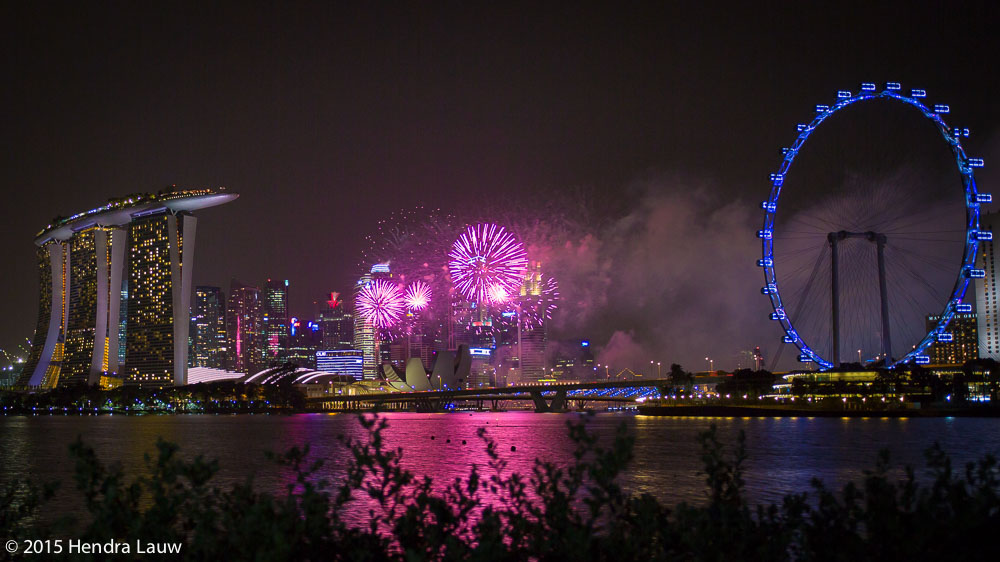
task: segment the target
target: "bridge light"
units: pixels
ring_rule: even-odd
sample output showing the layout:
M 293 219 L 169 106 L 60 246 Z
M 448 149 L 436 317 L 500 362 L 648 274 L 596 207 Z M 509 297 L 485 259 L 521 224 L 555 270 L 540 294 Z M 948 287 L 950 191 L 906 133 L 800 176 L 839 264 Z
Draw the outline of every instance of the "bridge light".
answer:
M 898 82 L 888 82 L 886 85 L 886 90 L 896 91 L 901 90 L 901 84 Z
M 864 91 L 875 91 L 876 87 L 877 86 L 873 83 L 862 83 L 861 86 L 861 90 Z
M 911 97 L 916 98 L 922 98 L 926 97 L 926 90 L 922 89 L 912 89 L 911 92 Z

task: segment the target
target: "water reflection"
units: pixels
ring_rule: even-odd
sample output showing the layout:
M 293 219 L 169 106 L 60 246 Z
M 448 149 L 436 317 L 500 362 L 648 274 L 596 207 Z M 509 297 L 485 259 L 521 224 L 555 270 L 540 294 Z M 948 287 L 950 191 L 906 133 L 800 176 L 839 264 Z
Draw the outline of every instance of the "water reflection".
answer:
M 807 490 L 813 477 L 835 487 L 862 477 L 863 470 L 872 468 L 879 448 L 889 448 L 895 461 L 923 467 L 923 451 L 938 440 L 958 466 L 1000 448 L 1000 420 L 967 418 L 913 419 L 859 418 L 668 418 L 599 413 L 588 424 L 607 442 L 622 422 L 636 435 L 635 460 L 621 483 L 634 493 L 649 493 L 671 504 L 681 501 L 697 502 L 705 498 L 697 435 L 716 423 L 722 442 L 732 445 L 739 431 L 746 432 L 748 454 L 745 478 L 753 502 L 776 502 L 785 493 Z M 153 451 L 158 436 L 180 444 L 183 457 L 201 455 L 221 461 L 216 484 L 227 487 L 253 474 L 260 489 L 282 494 L 291 475 L 265 458 L 264 451 L 280 452 L 309 443 L 314 455 L 328 460 L 322 475 L 337 482 L 348 458 L 337 436 L 363 440 L 365 436 L 354 415 L 305 414 L 292 416 L 60 416 L 0 416 L 0 482 L 29 475 L 38 480 L 61 480 L 64 486 L 54 503 L 59 509 L 82 514 L 82 505 L 69 490 L 73 484 L 67 445 L 79 435 L 95 448 L 104 462 L 120 462 L 128 475 L 145 472 L 144 455 Z M 403 466 L 420 476 L 431 476 L 440 486 L 468 474 L 473 463 L 488 474 L 485 445 L 477 436 L 477 429 L 484 426 L 511 470 L 529 474 L 536 457 L 566 464 L 573 455 L 565 423 L 582 418 L 576 414 L 494 413 L 439 414 L 387 413 L 386 447 L 403 447 Z

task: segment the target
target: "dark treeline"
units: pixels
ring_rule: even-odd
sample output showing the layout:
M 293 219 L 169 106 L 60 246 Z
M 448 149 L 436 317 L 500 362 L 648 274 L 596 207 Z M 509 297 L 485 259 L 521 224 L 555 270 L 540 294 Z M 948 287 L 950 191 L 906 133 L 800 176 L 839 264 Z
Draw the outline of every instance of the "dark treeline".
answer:
M 5 488 L 0 499 L 0 536 L 12 539 L 78 538 L 85 541 L 184 542 L 181 558 L 193 560 L 845 560 L 925 560 L 998 559 L 1000 544 L 992 534 L 1000 523 L 1000 470 L 992 455 L 957 470 L 938 446 L 927 451 L 928 476 L 918 479 L 913 470 L 891 471 L 887 453 L 882 453 L 861 482 L 833 492 L 819 483 L 774 505 L 749 506 L 743 481 L 745 452 L 742 434 L 733 452 L 725 452 L 714 428 L 700 436 L 706 492 L 704 503 L 666 506 L 651 495 L 629 495 L 616 481 L 632 457 L 634 439 L 621 427 L 610 446 L 601 445 L 584 424 L 569 423 L 569 434 L 576 447 L 572 461 L 565 466 L 539 460 L 530 474 L 509 473 L 496 444 L 480 429 L 490 460 L 487 467 L 473 467 L 466 478 L 436 485 L 427 477 L 419 477 L 401 467 L 402 449 L 389 450 L 381 440 L 386 420 L 363 416 L 367 440 L 345 441 L 349 461 L 345 477 L 335 484 L 320 477 L 323 463 L 298 448 L 273 458 L 296 476 L 285 493 L 274 496 L 258 491 L 251 480 L 224 490 L 212 483 L 219 464 L 199 457 L 187 462 L 179 458 L 177 445 L 159 441 L 146 476 L 125 475 L 119 466 L 102 463 L 92 448 L 79 440 L 70 447 L 76 467 L 75 483 L 89 513 L 87 521 L 49 526 L 33 525 L 54 488 L 18 482 Z M 349 518 L 347 511 L 358 500 L 371 507 L 363 521 Z
M 304 409 L 306 405 L 304 394 L 290 384 L 268 385 L 247 384 L 236 382 L 213 382 L 158 389 L 142 389 L 135 387 L 123 386 L 109 390 L 81 385 L 60 387 L 42 392 L 0 391 L 0 406 L 6 413 L 147 413 L 187 412 L 192 413 L 220 413 L 298 411 Z

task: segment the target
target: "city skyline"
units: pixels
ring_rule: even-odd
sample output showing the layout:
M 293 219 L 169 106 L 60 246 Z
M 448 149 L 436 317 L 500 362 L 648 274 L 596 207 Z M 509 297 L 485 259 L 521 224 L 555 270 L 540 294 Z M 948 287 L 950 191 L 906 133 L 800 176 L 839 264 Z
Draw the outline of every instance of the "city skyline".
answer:
M 0 330 L 0 346 L 13 349 L 35 327 L 37 284 L 28 237 L 53 215 L 98 206 L 108 195 L 167 185 L 229 185 L 243 196 L 231 213 L 212 211 L 199 227 L 200 246 L 193 284 L 225 287 L 230 279 L 290 278 L 289 312 L 302 315 L 326 291 L 351 292 L 364 244 L 378 219 L 400 208 L 439 207 L 469 222 L 530 208 L 553 222 L 587 220 L 589 228 L 570 239 L 572 252 L 552 252 L 566 305 L 556 326 L 562 339 L 587 337 L 614 357 L 647 355 L 696 367 L 708 353 L 730 356 L 760 344 L 770 358 L 782 336 L 765 318 L 768 306 L 758 298 L 759 272 L 753 266 L 759 217 L 754 206 L 766 195 L 767 179 L 797 123 L 839 88 L 856 90 L 861 82 L 895 80 L 924 89 L 954 109 L 948 121 L 973 128 L 968 152 L 996 162 L 998 117 L 989 74 L 976 55 L 996 51 L 988 23 L 996 8 L 984 3 L 942 12 L 889 5 L 830 13 L 799 6 L 775 19 L 765 10 L 747 7 L 536 8 L 528 19 L 496 7 L 371 14 L 349 8 L 318 8 L 306 22 L 292 8 L 251 6 L 232 12 L 193 7 L 155 17 L 142 7 L 54 14 L 41 6 L 9 6 L 9 19 L 27 23 L 6 37 L 6 60 L 19 86 L 8 91 L 7 159 L 3 179 L 13 206 L 25 209 L 10 219 L 11 236 L 4 246 L 5 294 L 24 295 L 7 306 L 11 321 Z M 870 38 L 864 45 L 841 45 L 847 28 Z M 105 30 L 78 50 L 78 29 Z M 818 62 L 809 45 L 840 45 Z M 985 192 L 996 181 L 989 164 L 978 178 Z M 176 29 L 183 29 L 190 40 L 166 49 Z M 694 20 L 711 22 L 712 34 L 680 23 Z M 132 101 L 113 103 L 119 90 Z M 886 25 L 901 16 L 908 25 Z

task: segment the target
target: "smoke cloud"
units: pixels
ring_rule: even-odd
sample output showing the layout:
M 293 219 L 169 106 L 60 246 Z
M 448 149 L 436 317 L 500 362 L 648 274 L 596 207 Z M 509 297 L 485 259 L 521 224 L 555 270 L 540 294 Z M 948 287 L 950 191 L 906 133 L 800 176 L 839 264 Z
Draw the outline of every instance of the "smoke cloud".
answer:
M 656 179 L 639 182 L 628 191 L 635 194 L 632 208 L 610 219 L 599 221 L 585 215 L 569 229 L 566 222 L 536 224 L 523 238 L 529 241 L 528 256 L 543 262 L 543 270 L 559 279 L 562 302 L 553 322 L 549 337 L 590 339 L 597 351 L 597 361 L 616 369 L 627 368 L 647 373 L 651 361 L 682 364 L 689 370 L 707 369 L 706 357 L 712 357 L 716 368 L 736 368 L 741 352 L 759 344 L 765 351 L 780 339 L 780 331 L 766 320 L 769 304 L 760 296 L 761 273 L 755 264 L 760 244 L 754 235 L 760 216 L 752 202 L 740 200 L 721 200 L 711 188 L 682 179 Z

